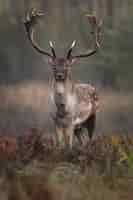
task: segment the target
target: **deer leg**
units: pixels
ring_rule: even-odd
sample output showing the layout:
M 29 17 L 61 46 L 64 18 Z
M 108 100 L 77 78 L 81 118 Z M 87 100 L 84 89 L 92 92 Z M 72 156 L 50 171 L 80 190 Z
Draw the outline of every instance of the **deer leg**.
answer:
M 65 143 L 66 147 L 68 144 L 71 150 L 72 149 L 73 141 L 73 135 L 74 133 L 73 126 L 71 126 L 69 127 L 64 129 L 64 135 Z
M 81 133 L 82 135 L 81 131 L 82 133 L 82 128 L 80 127 L 75 127 L 74 131 L 74 135 L 77 137 L 78 141 L 81 145 L 83 144 L 82 137 Z
M 69 129 L 69 147 L 72 149 L 73 142 L 74 130 L 72 125 Z
M 94 113 L 92 116 L 87 119 L 85 127 L 87 128 L 89 138 L 92 139 L 93 133 L 95 128 L 96 120 L 96 116 Z
M 59 127 L 56 126 L 56 145 L 59 146 L 64 146 L 64 142 L 63 129 Z

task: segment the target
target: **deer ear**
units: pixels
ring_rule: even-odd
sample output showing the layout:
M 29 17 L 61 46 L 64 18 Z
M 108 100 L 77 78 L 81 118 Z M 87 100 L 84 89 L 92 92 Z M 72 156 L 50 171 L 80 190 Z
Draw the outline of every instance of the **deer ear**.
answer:
M 72 59 L 68 59 L 67 62 L 68 65 L 72 65 L 77 62 L 78 59 L 76 58 L 70 58 Z

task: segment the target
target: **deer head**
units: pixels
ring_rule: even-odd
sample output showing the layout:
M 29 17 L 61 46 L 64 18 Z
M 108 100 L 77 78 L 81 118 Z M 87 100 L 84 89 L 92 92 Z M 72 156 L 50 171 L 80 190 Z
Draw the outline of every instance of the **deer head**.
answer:
M 73 41 L 71 45 L 66 54 L 66 57 L 62 58 L 56 56 L 56 54 L 54 46 L 51 40 L 49 43 L 51 52 L 50 53 L 41 48 L 35 41 L 34 38 L 34 28 L 37 23 L 38 18 L 39 18 L 45 15 L 41 12 L 36 11 L 36 9 L 32 9 L 27 15 L 24 23 L 28 38 L 32 45 L 38 52 L 48 57 L 49 64 L 52 66 L 53 70 L 54 78 L 56 82 L 65 82 L 69 77 L 71 71 L 71 67 L 74 62 L 75 64 L 75 61 L 81 58 L 85 58 L 90 56 L 96 53 L 100 47 L 101 33 L 101 27 L 102 23 L 97 21 L 96 17 L 92 15 L 86 15 L 86 16 L 88 19 L 93 28 L 93 30 L 92 34 L 93 34 L 95 39 L 94 44 L 94 48 L 83 53 L 81 53 L 77 55 L 73 55 L 72 52 L 76 44 L 76 41 Z

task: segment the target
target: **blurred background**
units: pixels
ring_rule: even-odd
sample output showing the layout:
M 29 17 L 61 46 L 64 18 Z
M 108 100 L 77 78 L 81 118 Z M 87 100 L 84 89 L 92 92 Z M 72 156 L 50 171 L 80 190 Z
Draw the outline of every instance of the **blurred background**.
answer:
M 75 38 L 78 42 L 74 53 L 84 51 L 89 47 L 89 36 L 90 30 L 84 15 L 88 13 L 97 15 L 97 17 L 103 20 L 103 42 L 100 51 L 96 55 L 89 58 L 80 60 L 73 68 L 73 73 L 74 79 L 84 82 L 89 82 L 93 84 L 97 87 L 101 101 L 101 107 L 98 114 L 97 128 L 96 132 L 100 134 L 105 133 L 118 132 L 123 133 L 132 132 L 133 126 L 132 122 L 133 112 L 133 97 L 132 93 L 133 85 L 133 68 L 132 64 L 133 34 L 133 0 L 127 0 L 70 0 L 0 0 L 0 128 L 7 128 L 14 129 L 35 126 L 50 130 L 51 126 L 48 115 L 47 97 L 49 89 L 48 85 L 49 79 L 52 75 L 50 66 L 48 66 L 47 61 L 43 56 L 38 54 L 30 45 L 24 30 L 23 21 L 25 15 L 29 9 L 34 8 L 40 9 L 46 13 L 46 16 L 41 20 L 36 28 L 36 38 L 39 44 L 49 51 L 48 41 L 53 40 L 56 47 L 57 54 L 63 56 L 71 43 Z

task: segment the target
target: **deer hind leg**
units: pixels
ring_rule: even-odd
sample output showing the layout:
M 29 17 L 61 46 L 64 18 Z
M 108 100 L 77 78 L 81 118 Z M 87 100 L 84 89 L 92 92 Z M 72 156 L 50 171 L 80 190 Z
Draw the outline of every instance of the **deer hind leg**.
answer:
M 94 114 L 90 116 L 87 120 L 85 124 L 85 126 L 87 129 L 89 138 L 92 139 L 93 133 L 95 128 L 96 122 L 96 115 Z
M 81 145 L 83 144 L 82 137 L 82 127 L 75 127 L 74 132 L 74 137 L 75 135 L 78 141 Z

